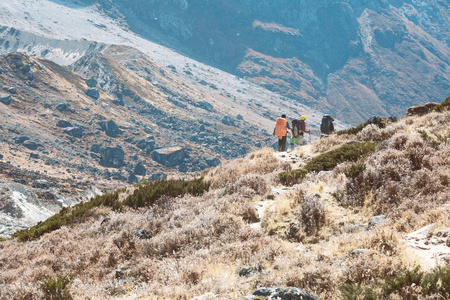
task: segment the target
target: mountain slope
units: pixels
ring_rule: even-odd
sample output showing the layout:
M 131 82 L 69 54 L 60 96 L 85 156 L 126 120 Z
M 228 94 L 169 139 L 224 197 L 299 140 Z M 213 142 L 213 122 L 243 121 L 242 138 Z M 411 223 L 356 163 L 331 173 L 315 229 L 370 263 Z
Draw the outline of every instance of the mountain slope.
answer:
M 362 122 L 374 114 L 399 116 L 409 106 L 422 103 L 425 98 L 430 101 L 437 101 L 447 96 L 450 85 L 449 70 L 450 55 L 449 44 L 450 29 L 448 9 L 443 1 L 341 1 L 329 0 L 320 2 L 314 1 L 213 1 L 155 1 L 151 2 L 112 0 L 98 2 L 99 6 L 122 14 L 130 29 L 156 42 L 170 46 L 199 60 L 240 76 L 299 102 L 324 110 L 331 110 L 339 119 L 348 120 L 354 124 Z
M 446 122 L 450 116 L 450 110 L 409 117 L 383 129 L 370 125 L 355 135 L 334 135 L 288 153 L 279 154 L 268 148 L 251 153 L 244 158 L 230 161 L 205 173 L 205 180 L 210 186 L 209 191 L 199 184 L 202 180 L 184 182 L 190 187 L 179 194 L 181 183 L 173 181 L 131 186 L 61 213 L 60 218 L 72 221 L 54 231 L 44 223 L 16 236 L 26 241 L 9 240 L 1 242 L 0 258 L 3 265 L 1 295 L 13 299 L 63 294 L 78 299 L 102 297 L 136 297 L 140 299 L 174 299 L 178 298 L 219 299 L 239 299 L 264 286 L 301 288 L 324 299 L 336 299 L 372 293 L 376 299 L 401 297 L 405 293 L 416 295 L 420 299 L 435 296 L 445 297 L 449 287 L 439 288 L 438 280 L 447 283 L 449 250 L 448 237 L 450 225 L 448 218 L 450 132 Z M 353 160 L 340 161 L 327 160 L 325 171 L 308 173 L 299 184 L 287 187 L 280 184 L 278 173 L 292 169 L 300 169 L 331 157 L 330 153 L 364 145 L 368 143 L 379 143 L 372 153 L 361 154 Z M 417 286 L 425 287 L 411 290 L 409 284 L 402 281 L 404 272 L 417 275 Z M 40 288 L 39 283 L 52 281 L 60 282 L 64 290 Z M 29 235 L 39 226 L 45 229 L 42 235 Z M 163 196 L 158 198 L 164 192 L 178 191 L 176 197 Z M 388 278 L 399 280 L 397 285 L 391 286 Z M 182 194 L 189 189 L 196 195 Z M 436 260 L 429 260 L 427 256 L 436 255 Z M 419 264 L 423 271 L 414 270 Z M 21 284 L 27 278 L 28 285 Z M 48 254 L 50 245 L 53 252 Z

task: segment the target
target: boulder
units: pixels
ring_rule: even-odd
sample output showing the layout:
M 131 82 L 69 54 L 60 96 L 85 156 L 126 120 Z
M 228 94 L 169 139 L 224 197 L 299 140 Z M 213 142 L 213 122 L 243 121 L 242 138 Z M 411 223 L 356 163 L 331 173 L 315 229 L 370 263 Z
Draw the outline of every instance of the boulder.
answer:
M 298 300 L 320 300 L 316 296 L 312 295 L 301 289 L 295 287 L 277 288 L 271 288 L 263 287 L 256 290 L 252 295 L 241 298 L 241 300 L 247 299 L 248 300 L 252 299 L 256 300 L 275 299 Z
M 19 144 L 23 144 L 25 141 L 30 140 L 30 137 L 26 136 L 17 136 L 14 140 L 15 143 Z
M 222 123 L 229 126 L 235 126 L 235 120 L 232 116 L 226 115 L 221 119 L 221 121 Z
M 29 149 L 31 150 L 35 150 L 37 149 L 39 145 L 35 142 L 30 140 L 28 140 L 24 142 L 23 145 L 24 146 Z
M 102 152 L 101 153 L 101 159 L 99 163 L 103 166 L 106 167 L 119 168 L 123 166 L 124 164 L 124 152 L 120 146 L 115 146 L 117 147 L 110 147 L 104 148 Z
M 45 189 L 49 189 L 50 187 L 50 185 L 48 181 L 47 180 L 39 179 L 38 180 L 34 180 L 32 183 L 32 185 L 34 188 Z
M 107 135 L 111 137 L 117 137 L 118 135 L 123 133 L 123 131 L 119 129 L 119 126 L 112 120 L 107 121 L 101 120 L 103 121 L 99 121 L 98 124 L 101 128 L 106 134 Z
M 30 153 L 30 158 L 38 159 L 39 158 L 39 154 L 35 152 L 31 152 L 33 153 Z
M 220 160 L 216 157 L 209 157 L 205 158 L 205 160 L 208 166 L 210 167 L 214 167 L 219 165 L 220 164 Z
M 59 127 L 65 128 L 68 127 L 73 127 L 73 126 L 70 122 L 63 120 L 59 120 L 56 125 Z
M 163 173 L 153 173 L 149 179 L 147 180 L 152 181 L 161 180 L 165 180 L 167 179 L 167 175 Z
M 134 169 L 134 173 L 137 175 L 145 176 L 146 174 L 146 169 L 142 162 L 138 162 L 135 167 Z
M 91 77 L 91 78 L 85 80 L 85 83 L 89 86 L 87 87 L 94 88 L 97 86 L 97 80 L 95 78 Z
M 214 109 L 213 104 L 212 106 L 209 102 L 203 101 L 198 103 L 200 108 L 201 108 L 210 112 L 214 111 Z
M 155 140 L 153 136 L 151 136 L 145 139 L 142 139 L 138 141 L 136 146 L 140 149 L 141 149 L 147 152 L 147 154 L 150 154 L 152 150 L 153 151 L 155 144 Z
M 168 167 L 170 167 L 178 165 L 183 162 L 183 161 L 185 157 L 186 156 L 185 151 L 182 147 L 171 147 L 169 148 L 164 148 L 158 149 L 152 152 L 152 159 L 159 163 Z
M 68 107 L 69 106 L 65 103 L 59 103 L 56 107 L 57 110 L 61 112 L 66 110 Z
M 67 127 L 63 129 L 64 133 L 65 133 L 73 137 L 77 138 L 81 138 L 83 133 L 83 130 L 79 127 Z
M 128 178 L 127 181 L 129 184 L 133 184 L 139 181 L 138 180 L 138 179 L 134 173 L 130 173 Z
M 3 159 L 4 156 L 1 154 L 0 155 L 0 159 Z
M 378 215 L 380 216 L 375 216 L 371 218 L 370 219 L 368 223 L 368 229 L 369 229 L 377 225 L 385 223 L 387 220 L 385 215 Z
M 90 88 L 85 91 L 85 94 L 95 100 L 99 99 L 100 95 L 99 90 L 96 88 Z
M 419 116 L 424 115 L 432 111 L 437 105 L 438 107 L 438 103 L 433 102 L 429 102 L 424 105 L 420 105 L 411 107 L 408 108 L 407 112 L 407 116 Z
M 243 116 L 239 114 L 236 116 L 237 121 L 238 120 L 243 120 Z
M 13 94 L 13 95 L 17 93 L 17 92 L 16 88 L 12 87 L 10 87 L 6 90 L 11 94 Z
M 103 144 L 93 144 L 90 149 L 91 152 L 97 153 L 101 153 L 104 149 L 105 148 L 101 145 Z
M 9 94 L 0 94 L 0 102 L 6 105 L 10 105 L 12 98 L 11 100 L 11 95 Z

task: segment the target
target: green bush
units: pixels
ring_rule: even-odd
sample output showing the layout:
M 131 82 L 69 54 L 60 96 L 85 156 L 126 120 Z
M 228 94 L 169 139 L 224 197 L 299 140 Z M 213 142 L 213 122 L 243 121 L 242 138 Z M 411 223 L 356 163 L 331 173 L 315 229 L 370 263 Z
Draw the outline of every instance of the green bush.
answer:
M 442 103 L 435 107 L 435 111 L 440 112 L 444 112 L 446 110 L 450 110 L 450 96 L 446 98 L 447 99 L 442 102 Z
M 41 289 L 44 293 L 45 299 L 58 300 L 64 300 L 73 299 L 68 290 L 70 282 L 70 278 L 67 276 L 59 276 L 55 278 L 47 278 L 42 281 L 40 285 Z
M 342 299 L 347 300 L 375 300 L 379 299 L 379 297 L 377 293 L 370 287 L 362 287 L 358 285 L 345 284 L 341 289 L 341 291 Z
M 383 287 L 383 294 L 386 296 L 391 294 L 394 292 L 400 292 L 403 288 L 408 287 L 414 284 L 419 286 L 421 282 L 424 275 L 423 272 L 421 272 L 419 267 L 417 267 L 409 272 L 409 270 L 394 277 L 386 280 Z
M 356 162 L 365 157 L 371 154 L 375 151 L 376 143 L 372 142 L 365 142 L 363 143 L 352 143 L 344 145 L 336 149 L 327 152 L 315 157 L 308 162 L 303 169 L 292 170 L 283 172 L 279 174 L 280 181 L 288 185 L 292 185 L 301 182 L 306 175 L 311 172 L 327 171 L 331 170 L 339 164 L 347 161 Z
M 345 174 L 347 178 L 355 178 L 359 176 L 365 169 L 365 162 L 360 160 L 352 164 L 350 168 Z
M 356 126 L 345 130 L 337 131 L 336 133 L 337 135 L 350 134 L 354 135 L 363 130 L 368 124 L 367 120 L 366 122 L 360 124 Z
M 22 242 L 38 238 L 46 233 L 56 230 L 64 226 L 69 225 L 75 222 L 81 222 L 92 216 L 94 208 L 101 206 L 110 207 L 115 210 L 120 210 L 125 206 L 134 207 L 134 208 L 151 205 L 162 196 L 174 197 L 186 194 L 198 195 L 209 189 L 209 184 L 203 182 L 203 177 L 189 181 L 181 180 L 162 180 L 150 182 L 144 182 L 136 185 L 137 188 L 133 194 L 126 198 L 124 202 L 119 202 L 118 197 L 120 193 L 124 192 L 127 188 L 119 189 L 112 193 L 107 193 L 101 196 L 96 197 L 87 202 L 82 202 L 70 208 L 64 208 L 58 213 L 44 221 L 40 222 L 34 226 L 14 233 L 12 236 Z
M 450 299 L 450 267 L 447 267 L 441 268 L 437 268 L 431 273 L 426 274 L 420 284 L 422 288 L 422 294 L 428 296 L 436 294 L 442 296 L 442 299 Z

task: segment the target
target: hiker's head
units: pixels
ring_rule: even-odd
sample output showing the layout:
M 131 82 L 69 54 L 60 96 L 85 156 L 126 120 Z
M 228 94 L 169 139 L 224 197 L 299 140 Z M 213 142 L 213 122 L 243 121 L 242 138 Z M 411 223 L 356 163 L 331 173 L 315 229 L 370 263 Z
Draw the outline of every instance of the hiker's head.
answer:
M 281 115 L 282 118 L 286 118 L 286 115 L 284 114 Z
M 303 120 L 307 119 L 306 118 L 306 117 L 302 115 L 300 119 Z

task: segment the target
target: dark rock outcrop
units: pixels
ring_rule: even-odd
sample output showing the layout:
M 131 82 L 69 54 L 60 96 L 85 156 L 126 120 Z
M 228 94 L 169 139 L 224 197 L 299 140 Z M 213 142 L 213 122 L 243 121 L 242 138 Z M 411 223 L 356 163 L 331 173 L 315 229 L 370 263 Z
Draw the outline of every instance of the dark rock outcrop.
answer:
M 14 140 L 15 143 L 19 144 L 23 144 L 25 141 L 30 140 L 30 137 L 26 136 L 17 136 Z
M 151 136 L 145 139 L 142 139 L 138 141 L 136 146 L 140 149 L 141 149 L 147 152 L 147 154 L 150 154 L 153 150 L 155 145 L 155 141 L 154 137 Z
M 29 140 L 25 140 L 27 141 L 23 142 L 23 146 L 25 146 L 27 148 L 31 150 L 36 150 L 39 146 L 36 142 Z
M 437 105 L 438 107 L 438 103 L 433 102 L 429 102 L 424 105 L 420 105 L 409 107 L 407 111 L 407 116 L 419 116 L 424 115 L 432 111 Z
M 59 120 L 56 125 L 59 127 L 65 128 L 68 127 L 73 127 L 73 126 L 70 122 L 63 120 Z
M 90 88 L 85 91 L 85 93 L 86 95 L 95 100 L 99 99 L 100 98 L 100 94 L 98 89 L 96 88 Z
M 235 119 L 232 117 L 228 115 L 225 115 L 221 120 L 222 123 L 229 126 L 235 126 Z
M 142 162 L 138 162 L 135 167 L 134 169 L 134 173 L 137 175 L 144 176 L 146 175 L 146 169 L 143 163 Z
M 111 137 L 117 137 L 118 135 L 123 133 L 123 131 L 119 129 L 119 127 L 113 120 L 105 121 L 101 120 L 103 121 L 99 121 L 98 124 L 100 127 L 106 134 L 107 135 Z
M 65 133 L 73 137 L 77 138 L 81 138 L 83 133 L 83 130 L 79 127 L 67 127 L 63 129 L 64 133 Z
M 69 106 L 65 103 L 59 103 L 56 107 L 57 110 L 61 112 L 66 111 L 64 110 L 68 109 Z
M 184 160 L 186 153 L 185 155 L 185 150 L 181 147 L 173 147 L 169 148 L 164 148 L 158 149 L 152 152 L 152 159 L 159 163 L 168 167 L 170 167 L 178 165 Z
M 7 94 L 0 94 L 0 102 L 6 105 L 10 105 L 12 98 L 11 100 L 11 95 Z
M 87 87 L 94 88 L 95 88 L 97 84 L 97 80 L 95 78 L 91 77 L 91 78 L 85 80 L 85 83 L 89 86 Z
M 205 158 L 205 160 L 208 166 L 210 167 L 214 167 L 219 165 L 220 164 L 220 160 L 216 157 L 209 157 Z
M 99 163 L 103 166 L 106 167 L 119 168 L 123 166 L 124 164 L 124 152 L 120 146 L 115 146 L 117 147 L 110 147 L 104 148 L 102 152 L 101 153 L 101 159 Z

